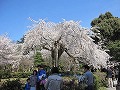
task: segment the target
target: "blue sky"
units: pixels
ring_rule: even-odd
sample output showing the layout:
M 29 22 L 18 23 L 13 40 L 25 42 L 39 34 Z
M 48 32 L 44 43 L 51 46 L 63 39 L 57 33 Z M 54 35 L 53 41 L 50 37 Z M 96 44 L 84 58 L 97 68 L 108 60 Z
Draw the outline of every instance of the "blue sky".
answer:
M 47 19 L 47 21 L 58 22 L 64 21 L 62 19 L 70 20 L 81 21 L 81 25 L 84 27 L 89 28 L 91 27 L 90 24 L 93 19 L 98 17 L 101 14 L 103 14 L 108 11 L 112 13 L 114 15 L 112 16 L 120 17 L 120 8 L 119 3 L 120 5 L 120 0 L 0 0 L 0 35 L 7 34 L 10 38 L 11 39 L 15 41 L 20 39 L 25 33 L 28 29 L 27 26 L 33 25 L 32 24 L 30 20 L 28 20 L 28 17 L 30 17 L 35 20 L 42 19 Z

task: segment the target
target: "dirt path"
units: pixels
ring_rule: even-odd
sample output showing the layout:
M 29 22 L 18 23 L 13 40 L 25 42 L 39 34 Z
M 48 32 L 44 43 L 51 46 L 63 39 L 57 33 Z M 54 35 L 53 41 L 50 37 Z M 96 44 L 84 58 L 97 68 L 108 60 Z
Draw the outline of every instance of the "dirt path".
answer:
M 107 88 L 107 90 L 116 90 L 116 88 L 114 87 L 112 88 Z

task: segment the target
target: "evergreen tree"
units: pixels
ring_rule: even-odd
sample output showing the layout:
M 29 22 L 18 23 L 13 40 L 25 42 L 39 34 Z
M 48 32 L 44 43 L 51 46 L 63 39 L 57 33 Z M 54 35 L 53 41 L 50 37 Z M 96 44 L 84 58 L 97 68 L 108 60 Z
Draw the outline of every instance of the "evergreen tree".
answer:
M 101 38 L 104 39 L 106 40 L 104 41 L 111 41 L 120 40 L 120 18 L 116 17 L 112 17 L 114 16 L 109 12 L 104 13 L 106 14 L 102 14 L 97 18 L 96 18 L 91 22 L 91 26 L 94 27 L 96 26 L 100 28 L 99 30 L 101 35 Z
M 109 12 L 104 13 L 106 14 L 102 14 L 97 18 L 96 18 L 91 22 L 91 26 L 94 27 L 98 27 L 98 29 L 96 29 L 98 30 L 100 34 L 99 35 L 100 38 L 103 42 L 102 48 L 104 48 L 104 46 L 107 46 L 105 47 L 111 51 L 107 52 L 110 54 L 112 58 L 111 59 L 111 60 L 115 60 L 120 61 L 120 52 L 119 54 L 120 50 L 120 18 L 116 17 L 115 17 Z M 96 43 L 100 42 L 99 38 L 97 37 L 92 38 L 94 39 Z M 94 30 L 93 28 L 93 32 L 95 32 L 96 30 Z
M 44 61 L 40 52 L 36 52 L 36 53 L 34 57 L 34 66 L 36 66 L 40 64 L 44 64 Z

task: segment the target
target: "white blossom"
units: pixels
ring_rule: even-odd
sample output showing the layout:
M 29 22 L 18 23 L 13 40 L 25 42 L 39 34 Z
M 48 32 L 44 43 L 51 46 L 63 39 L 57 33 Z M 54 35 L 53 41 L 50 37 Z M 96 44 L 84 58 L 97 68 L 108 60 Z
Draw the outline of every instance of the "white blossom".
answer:
M 57 41 L 57 46 L 56 50 L 59 50 L 61 45 L 65 49 L 64 51 L 74 58 L 76 57 L 81 59 L 78 60 L 85 63 L 93 64 L 91 65 L 97 66 L 98 64 L 101 65 L 105 66 L 109 56 L 106 52 L 103 51 L 98 49 L 98 47 L 94 42 L 93 44 L 93 39 L 88 35 L 89 31 L 89 30 L 82 27 L 81 27 L 79 22 L 76 22 L 72 20 L 70 21 L 64 21 L 59 23 L 47 22 L 43 20 L 39 20 L 41 21 L 37 21 L 35 25 L 35 22 L 31 29 L 25 35 L 25 39 L 22 49 L 23 47 L 23 52 L 31 50 L 31 48 L 35 49 L 37 48 L 42 49 L 46 49 L 50 51 L 56 47 L 54 45 Z

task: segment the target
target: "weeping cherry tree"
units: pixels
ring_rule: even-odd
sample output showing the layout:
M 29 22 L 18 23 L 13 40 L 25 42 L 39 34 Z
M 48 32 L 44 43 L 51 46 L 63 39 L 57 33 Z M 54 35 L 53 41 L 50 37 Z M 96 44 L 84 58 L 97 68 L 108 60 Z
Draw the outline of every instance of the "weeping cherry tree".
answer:
M 80 26 L 80 22 L 71 20 L 71 21 L 64 21 L 59 23 L 47 22 L 44 20 L 35 21 L 31 19 L 34 23 L 31 27 L 29 31 L 23 36 L 25 36 L 23 46 L 23 54 L 28 54 L 29 52 L 34 50 L 36 53 L 36 50 L 40 50 L 45 49 L 51 52 L 52 61 L 52 65 L 54 66 L 58 66 L 59 64 L 59 59 L 63 53 L 64 52 L 66 52 L 74 61 L 72 62 L 78 62 L 78 61 L 96 66 L 99 64 L 102 65 L 106 65 L 106 62 L 109 56 L 108 54 L 103 51 L 99 50 L 97 45 L 94 43 L 92 38 L 90 38 L 89 33 L 90 30 L 87 29 Z

